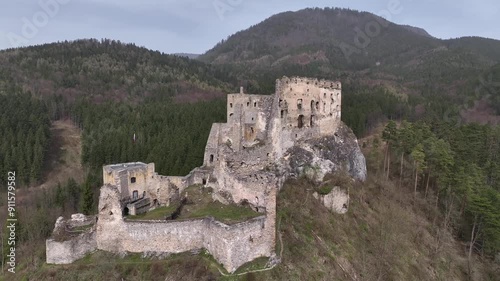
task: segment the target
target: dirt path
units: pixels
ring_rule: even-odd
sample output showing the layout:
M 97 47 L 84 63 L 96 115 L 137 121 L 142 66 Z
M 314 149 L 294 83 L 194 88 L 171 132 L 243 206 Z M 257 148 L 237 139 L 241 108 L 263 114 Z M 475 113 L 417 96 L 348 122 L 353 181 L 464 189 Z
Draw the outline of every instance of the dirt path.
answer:
M 65 183 L 69 178 L 73 178 L 79 183 L 83 182 L 84 178 L 84 171 L 81 162 L 81 137 L 80 130 L 68 120 L 60 120 L 52 123 L 51 130 L 52 137 L 47 160 L 44 167 L 42 184 L 38 187 L 43 188 L 49 188 L 58 184 L 56 183 Z

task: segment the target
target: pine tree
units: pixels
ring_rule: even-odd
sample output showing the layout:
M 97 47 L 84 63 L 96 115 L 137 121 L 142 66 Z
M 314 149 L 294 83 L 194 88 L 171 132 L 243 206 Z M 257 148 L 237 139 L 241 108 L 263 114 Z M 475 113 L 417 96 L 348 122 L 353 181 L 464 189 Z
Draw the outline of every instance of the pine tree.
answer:
M 415 197 L 417 194 L 417 190 L 419 173 L 425 169 L 425 156 L 424 149 L 422 144 L 418 144 L 413 150 L 411 153 L 411 156 L 414 162 L 415 172 L 415 176 L 414 193 Z
M 89 176 L 86 180 L 82 187 L 82 204 L 81 209 L 84 214 L 87 215 L 91 214 L 93 210 L 93 203 L 94 205 L 93 196 L 93 191 Z

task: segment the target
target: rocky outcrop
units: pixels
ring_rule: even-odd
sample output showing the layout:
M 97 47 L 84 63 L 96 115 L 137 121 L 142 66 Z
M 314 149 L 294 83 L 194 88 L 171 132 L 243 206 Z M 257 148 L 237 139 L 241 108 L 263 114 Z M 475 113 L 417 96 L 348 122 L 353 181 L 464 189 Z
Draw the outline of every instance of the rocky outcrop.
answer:
M 340 187 L 336 186 L 327 194 L 323 195 L 316 192 L 313 195 L 316 199 L 320 201 L 325 207 L 334 212 L 339 214 L 343 214 L 347 213 L 349 204 L 349 196 L 348 192 Z
M 341 123 L 333 136 L 323 137 L 309 140 L 299 143 L 287 151 L 287 155 L 284 156 L 285 164 L 285 168 L 291 177 L 296 177 L 305 176 L 317 182 L 321 182 L 326 174 L 343 170 L 348 172 L 354 179 L 362 181 L 366 180 L 367 175 L 365 158 L 361 151 L 356 138 L 351 129 L 347 127 L 344 123 Z

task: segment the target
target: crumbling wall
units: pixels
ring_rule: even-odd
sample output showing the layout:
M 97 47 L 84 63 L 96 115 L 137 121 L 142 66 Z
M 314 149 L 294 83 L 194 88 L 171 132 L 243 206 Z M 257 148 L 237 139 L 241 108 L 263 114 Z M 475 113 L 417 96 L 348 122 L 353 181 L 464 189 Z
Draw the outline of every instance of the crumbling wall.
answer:
M 46 262 L 49 264 L 69 264 L 75 261 L 84 257 L 88 254 L 96 250 L 97 248 L 96 232 L 94 231 L 87 233 L 83 233 L 75 237 L 65 241 L 56 241 L 52 238 L 46 240 Z
M 218 161 L 218 153 L 220 141 L 220 138 L 221 128 L 223 124 L 218 123 L 214 123 L 212 126 L 207 142 L 205 149 L 204 158 L 204 165 L 210 167 L 215 165 Z
M 50 264 L 68 264 L 73 262 L 96 250 L 97 248 L 96 233 L 93 226 L 95 222 L 95 216 L 85 216 L 82 214 L 74 214 L 70 219 L 66 220 L 62 217 L 59 217 L 56 222 L 53 232 L 52 237 L 46 240 L 46 262 Z M 71 231 L 73 227 L 88 226 L 88 229 L 81 231 L 83 232 Z
M 99 218 L 97 226 L 97 249 L 113 252 L 159 252 L 178 253 L 205 248 L 219 261 L 224 265 L 227 270 L 232 272 L 245 263 L 261 256 L 271 256 L 274 249 L 274 240 L 269 237 L 274 234 L 274 228 L 275 212 L 272 213 L 273 217 L 263 216 L 241 223 L 233 225 L 226 225 L 210 218 L 180 221 L 125 221 L 120 213 L 119 193 L 116 187 L 107 185 L 101 189 L 101 197 L 99 203 Z M 275 202 L 270 201 L 270 210 Z
M 228 95 L 227 101 L 227 123 L 222 125 L 226 137 L 223 142 L 230 141 L 231 148 L 235 151 L 240 151 L 245 148 L 264 143 L 269 140 L 268 133 L 273 98 L 272 96 L 258 95 L 249 95 L 242 93 Z

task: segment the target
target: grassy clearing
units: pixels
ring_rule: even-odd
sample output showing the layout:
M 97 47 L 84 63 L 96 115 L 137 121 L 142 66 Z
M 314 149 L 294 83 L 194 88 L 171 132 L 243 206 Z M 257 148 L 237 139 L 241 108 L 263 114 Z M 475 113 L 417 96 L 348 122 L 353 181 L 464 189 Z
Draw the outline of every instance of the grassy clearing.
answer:
M 177 218 L 178 220 L 210 217 L 210 216 L 226 224 L 232 224 L 240 222 L 263 215 L 253 210 L 248 206 L 239 206 L 234 204 L 226 205 L 212 200 L 211 191 L 200 186 L 197 185 L 189 187 L 185 190 L 185 194 L 187 194 L 188 202 L 182 209 L 180 216 Z M 134 216 L 128 216 L 127 218 L 131 220 L 163 220 L 172 213 L 180 206 L 180 202 L 176 202 L 167 207 L 162 207 L 146 213 Z
M 202 205 L 188 205 L 185 211 L 181 213 L 180 218 L 200 218 L 207 217 L 211 216 L 220 221 L 227 224 L 232 224 L 248 220 L 249 219 L 263 215 L 263 214 L 257 212 L 248 207 L 243 207 L 235 205 L 225 205 L 221 203 L 217 202 L 212 202 Z
M 211 216 L 220 221 L 227 224 L 231 224 L 240 222 L 263 215 L 253 210 L 248 206 L 241 206 L 233 204 L 225 205 L 212 199 L 211 190 L 210 188 L 204 188 L 201 186 L 193 186 L 186 189 L 187 199 L 191 203 L 184 206 L 179 219 L 202 218 Z

